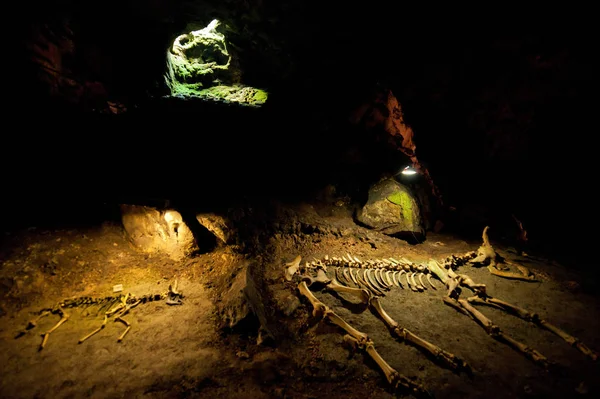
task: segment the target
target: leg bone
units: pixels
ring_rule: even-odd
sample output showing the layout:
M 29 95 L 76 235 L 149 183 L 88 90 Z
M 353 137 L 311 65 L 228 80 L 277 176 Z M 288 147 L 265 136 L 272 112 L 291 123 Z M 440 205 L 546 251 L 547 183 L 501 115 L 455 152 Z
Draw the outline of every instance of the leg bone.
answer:
M 399 324 L 389 316 L 382 307 L 378 298 L 371 298 L 371 305 L 381 317 L 385 323 L 394 333 L 400 340 L 406 341 L 424 350 L 434 357 L 438 361 L 442 363 L 449 368 L 456 371 L 465 370 L 470 371 L 470 367 L 465 361 L 450 353 L 443 350 L 437 346 L 419 337 L 405 328 L 399 326 Z

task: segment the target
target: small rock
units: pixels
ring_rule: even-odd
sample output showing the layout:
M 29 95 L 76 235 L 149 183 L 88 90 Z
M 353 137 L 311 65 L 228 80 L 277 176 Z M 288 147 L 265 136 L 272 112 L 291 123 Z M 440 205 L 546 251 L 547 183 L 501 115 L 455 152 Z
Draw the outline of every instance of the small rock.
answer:
M 250 356 L 247 352 L 243 351 L 238 351 L 236 354 L 237 357 L 243 359 L 249 359 L 250 357 Z

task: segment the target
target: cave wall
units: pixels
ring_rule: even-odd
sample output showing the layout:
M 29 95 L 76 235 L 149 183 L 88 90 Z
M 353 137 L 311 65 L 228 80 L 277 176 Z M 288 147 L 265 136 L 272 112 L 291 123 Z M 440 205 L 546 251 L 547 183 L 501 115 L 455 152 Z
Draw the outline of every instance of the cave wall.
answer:
M 513 212 L 548 236 L 574 236 L 586 225 L 573 209 L 586 203 L 579 182 L 591 178 L 592 160 L 585 156 L 591 123 L 592 41 L 584 10 L 568 13 L 530 16 L 523 11 L 471 17 L 461 13 L 419 13 L 405 5 L 400 9 L 392 2 L 373 2 L 366 8 L 302 1 L 148 1 L 130 0 L 92 4 L 70 1 L 23 3 L 13 19 L 17 46 L 9 88 L 13 95 L 7 112 L 22 132 L 3 136 L 4 147 L 13 149 L 2 160 L 12 172 L 5 184 L 13 198 L 47 198 L 49 192 L 76 201 L 112 192 L 151 197 L 170 195 L 208 197 L 202 188 L 219 182 L 222 197 L 233 198 L 255 188 L 257 192 L 281 182 L 283 191 L 308 193 L 332 176 L 348 181 L 372 165 L 363 182 L 394 164 L 394 155 L 348 124 L 349 113 L 380 88 L 391 89 L 402 104 L 407 122 L 413 127 L 419 159 L 427 165 L 448 203 L 464 206 L 481 204 L 507 214 Z M 206 23 L 216 16 L 228 25 L 228 38 L 241 60 L 245 82 L 271 91 L 268 105 L 256 112 L 217 109 L 209 104 L 176 104 L 162 101 L 165 50 L 179 33 Z M 110 104 L 122 104 L 128 112 L 114 116 Z M 575 18 L 576 29 L 558 23 Z M 34 172 L 19 171 L 24 163 Z M 160 125 L 159 139 L 153 134 Z

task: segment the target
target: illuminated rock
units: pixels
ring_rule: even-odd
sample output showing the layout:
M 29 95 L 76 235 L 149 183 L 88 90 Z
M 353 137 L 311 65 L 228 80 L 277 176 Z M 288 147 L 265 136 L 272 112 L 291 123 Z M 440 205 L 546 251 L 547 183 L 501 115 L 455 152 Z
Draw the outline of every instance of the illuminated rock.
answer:
M 142 251 L 150 253 L 160 253 L 165 254 L 176 260 L 182 259 L 197 250 L 197 244 L 191 231 L 182 218 L 181 214 L 175 210 L 160 211 L 154 208 L 144 206 L 130 205 L 121 205 L 122 222 L 128 237 L 134 246 Z
M 225 218 L 219 215 L 212 213 L 204 213 L 196 215 L 198 222 L 208 230 L 214 234 L 223 244 L 231 243 L 234 238 L 234 234 L 232 229 L 229 224 Z
M 412 241 L 422 241 L 424 238 L 424 229 L 420 210 L 419 203 L 410 191 L 404 186 L 393 179 L 385 179 L 372 186 L 369 190 L 367 203 L 357 212 L 357 219 L 361 224 L 386 234 L 408 239 Z
M 171 90 L 171 95 L 178 97 L 197 97 L 209 100 L 252 105 L 261 105 L 267 100 L 267 93 L 263 90 L 243 85 L 241 81 L 241 72 L 234 57 L 230 54 L 224 34 L 219 31 L 220 24 L 219 20 L 213 20 L 207 27 L 178 36 L 167 53 L 168 70 L 165 81 Z

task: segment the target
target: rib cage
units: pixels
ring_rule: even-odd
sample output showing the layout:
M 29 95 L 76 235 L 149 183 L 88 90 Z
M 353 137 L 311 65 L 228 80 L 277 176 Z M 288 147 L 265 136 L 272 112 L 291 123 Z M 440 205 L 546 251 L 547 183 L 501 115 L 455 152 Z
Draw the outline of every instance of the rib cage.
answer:
M 413 262 L 403 257 L 362 260 L 348 252 L 347 255 L 330 257 L 326 255 L 320 259 L 315 259 L 310 262 L 305 262 L 304 269 L 301 273 L 305 274 L 315 270 L 322 269 L 329 279 L 335 278 L 339 282 L 347 286 L 366 289 L 373 295 L 383 297 L 392 287 L 408 288 L 415 292 L 423 292 L 429 288 L 436 289 L 431 277 L 439 279 L 431 270 L 428 264 L 423 262 Z M 455 269 L 476 257 L 476 252 L 471 252 L 464 255 L 452 255 L 439 262 L 442 267 L 446 269 L 450 268 Z M 334 273 L 327 274 L 329 268 L 334 268 Z

